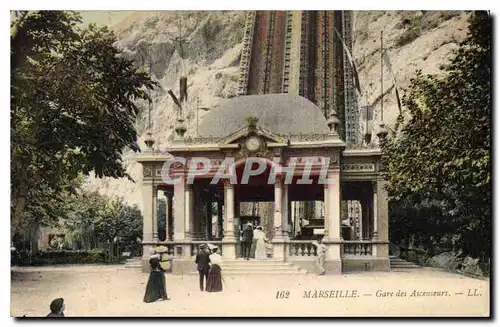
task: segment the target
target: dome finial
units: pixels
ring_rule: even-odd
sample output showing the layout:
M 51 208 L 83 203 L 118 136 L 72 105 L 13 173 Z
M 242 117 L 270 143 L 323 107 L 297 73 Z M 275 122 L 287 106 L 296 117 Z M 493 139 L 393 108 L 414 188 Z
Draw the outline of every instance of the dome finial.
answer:
M 146 134 L 144 141 L 144 142 L 149 150 L 151 150 L 155 142 L 154 138 L 153 137 L 153 133 L 150 131 L 149 130 Z
M 330 112 L 329 118 L 327 122 L 327 124 L 330 130 L 330 134 L 338 136 L 339 135 L 338 131 L 339 123 L 340 125 L 340 120 L 338 119 L 336 110 L 333 107 Z

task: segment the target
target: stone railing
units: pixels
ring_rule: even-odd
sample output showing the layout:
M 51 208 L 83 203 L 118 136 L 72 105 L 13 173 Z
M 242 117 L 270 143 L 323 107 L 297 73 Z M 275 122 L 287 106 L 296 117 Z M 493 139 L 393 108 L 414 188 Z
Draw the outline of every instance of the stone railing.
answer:
M 343 254 L 345 255 L 368 256 L 372 256 L 373 254 L 373 247 L 375 243 L 376 242 L 370 241 L 344 241 L 342 244 L 343 250 Z
M 170 257 L 192 257 L 199 253 L 199 246 L 203 244 L 211 244 L 219 247 L 219 254 L 223 255 L 223 242 L 220 240 L 202 240 L 196 241 L 172 241 L 144 242 L 143 245 L 150 245 L 154 247 L 162 246 L 167 249 L 163 254 Z M 325 241 L 325 244 L 341 244 L 341 254 L 351 256 L 375 256 L 377 244 L 387 244 L 387 242 L 376 241 L 372 240 L 357 240 L 353 241 L 349 241 L 331 242 Z M 306 259 L 312 259 L 317 256 L 317 250 L 310 240 L 292 240 L 279 243 L 285 246 L 284 250 L 285 256 L 289 258 Z M 240 243 L 234 242 L 236 253 L 239 253 Z
M 195 256 L 199 253 L 200 249 L 200 245 L 205 244 L 211 244 L 217 246 L 219 249 L 219 254 L 223 255 L 222 254 L 222 241 L 217 241 L 213 240 L 215 241 L 191 241 L 190 244 L 190 254 L 191 256 Z
M 166 248 L 166 252 L 162 252 L 168 256 L 183 257 L 195 256 L 199 251 L 199 246 L 203 244 L 212 244 L 218 246 L 219 250 L 219 254 L 222 254 L 222 241 L 218 240 L 208 241 L 193 241 L 188 240 L 184 241 L 171 241 L 143 242 L 143 245 L 150 245 L 154 247 L 158 247 L 162 246 Z
M 302 241 L 298 240 L 292 240 L 288 242 L 287 241 L 288 251 L 286 252 L 289 257 L 313 257 L 317 255 L 317 251 L 315 246 L 313 246 L 312 241 L 308 241 L 306 240 Z

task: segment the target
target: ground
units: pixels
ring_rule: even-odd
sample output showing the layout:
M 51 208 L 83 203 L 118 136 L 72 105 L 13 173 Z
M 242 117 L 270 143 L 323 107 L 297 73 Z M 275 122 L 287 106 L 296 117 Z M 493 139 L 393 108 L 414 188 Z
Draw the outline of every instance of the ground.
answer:
M 34 267 L 12 268 L 11 293 L 11 316 L 22 317 L 45 316 L 48 312 L 49 303 L 56 297 L 65 298 L 67 316 L 163 316 L 167 317 L 180 316 L 366 316 L 488 316 L 490 311 L 489 280 L 480 280 L 427 268 L 410 271 L 392 272 L 365 272 L 340 275 L 268 276 L 225 276 L 225 290 L 221 293 L 200 292 L 197 276 L 177 276 L 167 275 L 167 291 L 172 300 L 146 304 L 142 302 L 148 275 L 137 270 L 120 266 L 67 266 L 63 267 Z M 335 296 L 329 290 L 341 290 L 351 298 L 313 298 L 316 290 L 316 296 L 321 289 L 323 296 Z M 413 294 L 414 290 L 418 292 L 439 292 L 441 293 Z M 276 298 L 279 291 L 284 291 L 282 298 Z M 310 298 L 303 297 L 309 291 Z

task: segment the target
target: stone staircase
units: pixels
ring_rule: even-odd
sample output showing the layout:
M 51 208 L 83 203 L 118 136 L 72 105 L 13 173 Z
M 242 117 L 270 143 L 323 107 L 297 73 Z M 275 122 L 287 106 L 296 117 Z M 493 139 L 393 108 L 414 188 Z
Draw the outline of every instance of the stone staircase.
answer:
M 411 262 L 406 261 L 398 257 L 394 256 L 389 256 L 390 262 L 390 269 L 393 270 L 415 269 L 420 268 L 421 267 Z
M 224 260 L 222 267 L 224 275 L 306 275 L 306 270 L 296 267 L 292 263 L 280 261 L 275 259 L 257 260 L 250 259 L 250 260 L 237 259 L 235 260 Z M 131 258 L 126 260 L 125 268 L 132 268 L 141 269 L 141 257 L 136 258 Z M 198 275 L 198 272 L 194 271 L 187 274 L 191 275 Z
M 136 257 L 132 258 L 126 259 L 125 268 L 135 268 L 139 269 L 142 268 L 141 263 L 141 257 Z
M 224 260 L 222 266 L 222 272 L 224 276 L 231 275 L 304 275 L 308 272 L 290 263 L 274 259 L 258 260 L 249 259 L 251 260 L 235 259 L 237 260 Z M 198 272 L 190 272 L 189 275 L 198 275 Z

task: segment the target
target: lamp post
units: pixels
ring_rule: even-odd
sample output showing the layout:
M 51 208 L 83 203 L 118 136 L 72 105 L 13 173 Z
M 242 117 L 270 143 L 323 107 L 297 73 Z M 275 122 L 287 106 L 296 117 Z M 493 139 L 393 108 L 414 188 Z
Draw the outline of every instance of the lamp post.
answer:
M 199 110 L 208 111 L 210 110 L 210 108 L 204 107 L 199 107 L 199 98 L 197 98 L 196 118 L 196 136 L 199 136 Z

